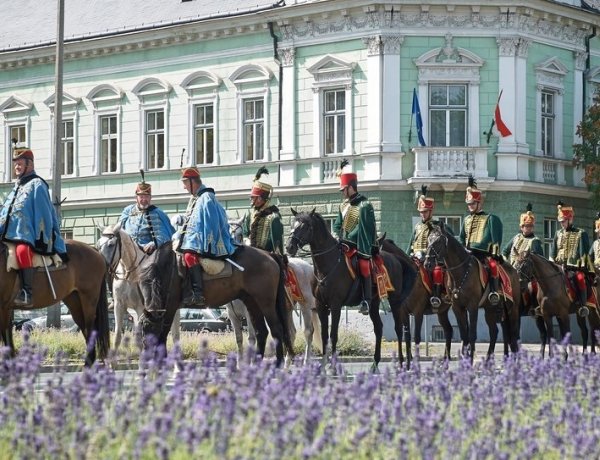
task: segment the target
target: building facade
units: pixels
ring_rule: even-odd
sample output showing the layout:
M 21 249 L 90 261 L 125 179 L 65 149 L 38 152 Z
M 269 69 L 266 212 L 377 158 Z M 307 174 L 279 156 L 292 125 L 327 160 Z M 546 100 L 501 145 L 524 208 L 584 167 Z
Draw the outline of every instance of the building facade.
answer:
M 153 187 L 153 202 L 170 214 L 183 211 L 188 200 L 179 180 L 180 166 L 198 165 L 205 183 L 213 188 L 233 219 L 245 213 L 254 173 L 262 165 L 268 167 L 276 201 L 285 217 L 291 216 L 290 208 L 313 209 L 332 219 L 340 201 L 336 171 L 343 159 L 348 159 L 359 178 L 359 188 L 373 201 L 380 229 L 406 248 L 416 216 L 414 193 L 425 183 L 436 200 L 436 215 L 458 230 L 465 211 L 464 192 L 470 174 L 485 193 L 485 209 L 499 215 L 504 222 L 504 241 L 518 231 L 519 214 L 530 201 L 537 216 L 537 231 L 548 246 L 556 228 L 556 202 L 559 198 L 574 206 L 577 224 L 591 230 L 596 210 L 590 208 L 582 172 L 572 166 L 572 145 L 577 142 L 576 128 L 600 83 L 600 40 L 595 33 L 600 20 L 600 2 L 542 0 L 490 2 L 479 5 L 466 1 L 412 1 L 294 0 L 286 2 L 171 0 L 90 1 L 65 0 L 64 78 L 62 107 L 61 196 L 65 198 L 61 211 L 65 235 L 93 244 L 98 226 L 116 222 L 123 207 L 133 201 L 140 168 Z M 13 139 L 35 151 L 37 172 L 51 183 L 55 95 L 56 3 L 18 0 L 5 7 L 5 26 L 0 34 L 0 193 L 7 194 L 12 187 L 11 152 Z M 510 136 L 488 135 L 497 104 Z M 413 99 L 419 101 L 424 145 L 419 145 Z

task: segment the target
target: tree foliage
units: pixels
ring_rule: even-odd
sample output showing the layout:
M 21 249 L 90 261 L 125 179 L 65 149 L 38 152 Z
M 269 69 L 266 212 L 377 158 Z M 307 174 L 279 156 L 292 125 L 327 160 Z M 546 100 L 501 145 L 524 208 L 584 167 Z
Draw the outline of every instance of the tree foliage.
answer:
M 584 168 L 584 181 L 589 189 L 592 193 L 592 203 L 595 208 L 600 208 L 600 92 L 596 92 L 593 103 L 584 115 L 582 120 L 577 127 L 576 134 L 581 138 L 582 142 L 578 144 L 573 144 L 573 164 L 578 168 Z

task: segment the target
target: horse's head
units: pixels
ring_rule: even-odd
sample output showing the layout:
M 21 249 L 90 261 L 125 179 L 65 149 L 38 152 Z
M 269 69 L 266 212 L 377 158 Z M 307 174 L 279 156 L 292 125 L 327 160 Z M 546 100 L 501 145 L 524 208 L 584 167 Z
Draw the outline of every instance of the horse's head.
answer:
M 533 277 L 533 266 L 531 257 L 531 253 L 530 249 L 525 249 L 518 253 L 514 267 L 518 273 L 520 279 L 523 280 L 530 281 Z
M 243 244 L 244 240 L 243 235 L 243 228 L 242 226 L 243 218 L 236 220 L 229 220 L 228 223 L 230 227 L 230 234 L 235 242 L 239 244 Z
M 307 212 L 298 212 L 292 208 L 291 211 L 294 217 L 294 221 L 292 222 L 291 231 L 286 244 L 286 252 L 293 257 L 296 255 L 299 249 L 312 242 L 314 238 L 314 230 L 312 220 L 315 210 L 309 213 Z
M 113 226 L 109 226 L 102 230 L 101 236 L 96 243 L 96 247 L 100 253 L 104 258 L 109 269 L 109 272 L 114 273 L 121 257 L 120 223 Z
M 433 268 L 437 263 L 443 263 L 445 259 L 447 250 L 448 240 L 448 234 L 445 230 L 443 224 L 441 225 L 428 224 L 431 229 L 428 238 L 428 246 L 425 258 L 425 268 L 429 270 Z

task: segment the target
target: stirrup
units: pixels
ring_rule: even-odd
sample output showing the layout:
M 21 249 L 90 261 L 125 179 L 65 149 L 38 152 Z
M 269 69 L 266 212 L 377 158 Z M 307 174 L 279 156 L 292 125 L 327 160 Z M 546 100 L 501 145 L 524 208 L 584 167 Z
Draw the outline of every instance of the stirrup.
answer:
M 588 316 L 589 314 L 589 309 L 586 305 L 579 307 L 578 312 L 577 312 L 579 316 L 584 318 Z
M 33 306 L 32 297 L 31 295 L 27 293 L 28 292 L 23 289 L 21 289 L 18 294 L 15 298 L 13 302 L 15 307 L 29 307 Z
M 441 302 L 442 303 L 440 298 L 436 296 L 432 296 L 431 298 L 430 296 L 430 304 L 433 309 L 437 309 L 441 306 Z
M 494 291 L 492 292 L 490 292 L 488 296 L 488 300 L 492 306 L 497 306 L 500 301 L 500 297 L 498 293 Z
M 366 300 L 362 300 L 359 306 L 359 313 L 360 313 L 364 315 L 368 315 L 369 313 L 369 304 Z
M 536 306 L 534 310 L 534 315 L 532 316 L 543 316 L 543 314 L 541 306 Z
M 183 303 L 186 307 L 191 308 L 202 308 L 206 307 L 206 303 L 205 298 L 203 295 L 199 295 L 193 294 L 189 297 L 190 298 L 184 299 Z

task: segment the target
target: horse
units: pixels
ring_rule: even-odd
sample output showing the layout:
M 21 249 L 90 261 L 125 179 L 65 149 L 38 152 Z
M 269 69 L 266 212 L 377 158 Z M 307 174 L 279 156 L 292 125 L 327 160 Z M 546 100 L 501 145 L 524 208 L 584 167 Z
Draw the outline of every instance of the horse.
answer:
M 115 320 L 114 329 L 115 335 L 113 347 L 115 351 L 119 349 L 123 334 L 123 325 L 125 317 L 128 313 L 132 316 L 136 333 L 139 329 L 140 322 L 144 309 L 143 299 L 137 282 L 133 282 L 125 277 L 125 270 L 120 263 L 115 271 L 114 278 L 112 282 L 113 306 Z M 177 310 L 170 330 L 174 341 L 180 341 L 180 317 L 179 310 Z
M 556 317 L 562 339 L 570 332 L 569 314 L 575 314 L 582 335 L 583 351 L 586 352 L 588 341 L 588 330 L 585 318 L 576 313 L 576 304 L 569 296 L 565 287 L 566 283 L 565 274 L 561 267 L 540 255 L 533 253 L 529 250 L 519 252 L 516 267 L 525 279 L 537 279 L 539 287 L 537 298 L 539 309 L 539 317 L 543 323 L 543 329 L 540 328 L 542 341 L 541 353 L 544 357 L 546 344 L 553 338 L 552 318 Z M 600 330 L 600 316 L 597 307 L 590 309 L 588 320 L 592 328 L 592 352 L 595 352 L 596 339 L 595 332 Z
M 430 315 L 437 314 L 439 322 L 444 332 L 445 340 L 445 358 L 450 360 L 451 354 L 451 345 L 453 334 L 453 329 L 448 314 L 451 304 L 442 298 L 442 303 L 437 309 L 433 309 L 430 303 L 430 299 L 431 295 L 426 286 L 426 282 L 423 278 L 423 274 L 419 269 L 418 265 L 408 255 L 389 240 L 384 240 L 382 246 L 387 251 L 412 261 L 418 274 L 412 288 L 401 309 L 403 315 L 404 331 L 406 342 L 408 360 L 410 361 L 410 345 L 411 339 L 410 324 L 408 315 L 414 316 L 414 341 L 417 351 L 421 342 L 421 332 L 424 315 Z
M 101 255 L 93 248 L 84 243 L 73 240 L 65 240 L 68 259 L 60 268 L 36 269 L 33 282 L 33 306 L 25 309 L 38 309 L 55 304 L 62 300 L 67 306 L 74 321 L 81 331 L 87 344 L 85 364 L 89 368 L 95 361 L 97 356 L 103 360 L 107 357 L 110 346 L 107 294 L 105 281 L 106 265 Z M 13 301 L 20 287 L 16 270 L 7 270 L 8 250 L 6 244 L 1 244 L 0 252 L 0 337 L 4 345 L 9 347 L 14 357 L 15 353 L 12 331 L 12 312 L 14 308 Z
M 230 258 L 236 265 L 226 262 L 231 270 L 231 276 L 221 277 L 205 278 L 204 293 L 207 306 L 220 306 L 238 298 L 242 299 L 246 305 L 252 322 L 257 332 L 257 342 L 258 352 L 264 356 L 269 328 L 276 343 L 276 361 L 279 366 L 284 360 L 284 347 L 293 355 L 293 349 L 288 332 L 287 318 L 285 311 L 284 274 L 278 260 L 266 252 L 252 247 L 240 246 Z M 176 311 L 180 308 L 184 287 L 182 278 L 178 274 L 176 254 L 168 243 L 169 255 L 167 264 L 159 269 L 159 274 L 166 277 L 163 282 L 167 281 L 168 289 L 163 289 L 163 298 L 153 299 L 151 304 L 145 306 L 142 322 L 142 332 L 145 337 L 151 334 L 156 337 L 159 345 L 164 345 Z M 146 256 L 128 234 L 117 225 L 105 228 L 97 245 L 112 271 L 121 262 L 127 273 L 153 265 L 153 259 Z M 156 284 L 160 284 L 160 280 L 152 279 Z M 159 248 L 155 253 L 163 249 Z
M 294 257 L 300 248 L 309 245 L 317 284 L 313 288 L 317 309 L 321 324 L 321 333 L 323 348 L 323 365 L 327 359 L 329 338 L 331 343 L 330 353 L 335 356 L 342 305 L 358 305 L 363 298 L 351 271 L 347 266 L 342 246 L 331 234 L 323 217 L 314 210 L 310 212 L 298 212 L 292 209 L 294 220 L 286 246 L 287 253 Z M 382 249 L 380 252 L 394 289 L 388 293 L 399 344 L 399 358 L 401 366 L 403 361 L 401 340 L 404 325 L 401 316 L 401 306 L 408 293 L 416 274 L 413 266 L 402 261 L 395 255 Z M 376 371 L 381 358 L 381 343 L 383 331 L 383 324 L 379 314 L 380 296 L 375 294 L 369 308 L 369 315 L 373 324 L 375 336 L 375 350 L 373 358 L 372 370 Z M 328 326 L 329 314 L 331 312 L 331 331 Z
M 489 329 L 490 341 L 487 353 L 488 358 L 494 353 L 498 330 L 496 323 L 500 322 L 502 326 L 504 342 L 504 354 L 508 356 L 509 350 L 515 354 L 518 350 L 520 298 L 520 285 L 517 271 L 509 264 L 499 263 L 506 272 L 513 295 L 512 300 L 505 295 L 501 297 L 500 303 L 496 306 L 492 306 L 487 298 L 489 291 L 489 287 L 483 287 L 480 277 L 480 261 L 452 235 L 446 232 L 443 224 L 438 226 L 434 224 L 428 238 L 428 246 L 425 263 L 426 268 L 431 269 L 436 262 L 444 265 L 444 270 L 448 273 L 446 287 L 452 298 L 452 308 L 457 320 L 462 343 L 462 355 L 469 356 L 473 361 L 477 336 L 477 321 L 479 308 L 483 306 L 485 313 L 485 319 Z
M 320 322 L 316 309 L 315 301 L 311 286 L 316 281 L 312 265 L 301 259 L 291 257 L 286 260 L 296 276 L 302 299 L 295 302 L 288 298 L 290 304 L 288 309 L 289 315 L 288 323 L 290 327 L 290 338 L 293 344 L 296 331 L 293 320 L 293 307 L 299 306 L 304 326 L 305 348 L 303 360 L 304 365 L 311 359 L 313 339 L 317 348 L 322 351 Z M 240 300 L 234 300 L 227 305 L 227 310 L 236 339 L 239 357 L 243 355 L 243 336 L 241 319 L 248 316 L 245 306 Z M 242 220 L 229 220 L 232 238 L 239 243 L 243 243 Z M 249 322 L 248 327 L 248 339 L 252 347 L 256 340 L 254 327 Z

